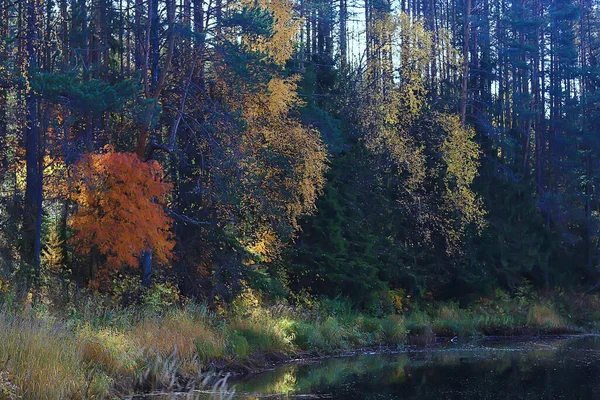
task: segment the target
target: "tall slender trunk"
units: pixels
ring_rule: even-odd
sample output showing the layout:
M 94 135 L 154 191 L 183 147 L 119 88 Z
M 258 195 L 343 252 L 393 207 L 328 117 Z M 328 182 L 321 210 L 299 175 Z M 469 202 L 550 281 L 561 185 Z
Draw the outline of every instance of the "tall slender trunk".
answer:
M 37 109 L 38 105 L 37 96 L 32 90 L 28 90 L 25 97 L 26 111 L 25 140 L 26 164 L 26 186 L 24 210 L 24 222 L 23 231 L 25 240 L 24 257 L 31 269 L 27 284 L 30 287 L 39 283 L 40 269 L 42 210 L 42 171 L 40 163 L 38 122 Z M 34 73 L 37 67 L 37 0 L 28 0 L 27 7 L 27 31 L 26 48 L 28 60 L 28 68 L 30 76 Z
M 463 49 L 463 70 L 461 94 L 460 113 L 462 126 L 464 126 L 466 122 L 466 113 L 468 97 L 469 62 L 469 50 L 470 28 L 471 0 L 465 0 L 464 26 Z
M 339 14 L 340 22 L 339 43 L 340 47 L 339 50 L 340 54 L 340 58 L 342 67 L 345 67 L 347 63 L 347 21 L 348 17 L 347 4 L 347 0 L 340 0 L 340 16 Z

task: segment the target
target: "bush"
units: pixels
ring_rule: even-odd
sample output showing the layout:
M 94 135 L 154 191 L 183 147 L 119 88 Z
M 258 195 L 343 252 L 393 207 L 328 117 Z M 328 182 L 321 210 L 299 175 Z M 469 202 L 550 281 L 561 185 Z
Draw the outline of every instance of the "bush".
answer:
M 142 305 L 146 311 L 157 314 L 164 312 L 170 309 L 180 302 L 180 293 L 177 287 L 169 282 L 165 283 L 156 283 L 143 291 L 142 298 Z
M 425 334 L 429 334 L 432 332 L 431 325 L 431 321 L 429 316 L 425 312 L 416 310 L 406 319 L 406 325 L 407 333 L 412 336 L 420 335 Z
M 383 332 L 383 336 L 386 343 L 396 345 L 403 343 L 406 339 L 407 334 L 407 330 L 404 324 L 404 321 L 401 317 L 394 315 L 387 317 L 381 321 L 381 327 Z
M 227 339 L 226 346 L 227 352 L 230 356 L 235 357 L 242 359 L 246 359 L 250 356 L 252 351 L 249 343 L 247 339 L 241 334 L 237 331 L 233 331 L 228 334 Z
M 201 361 L 208 361 L 213 360 L 222 356 L 222 351 L 221 347 L 210 340 L 206 340 L 205 338 L 197 338 L 195 342 L 196 353 Z
M 550 305 L 538 303 L 535 303 L 530 306 L 527 316 L 527 325 L 535 327 L 545 329 L 553 329 L 564 328 L 565 324 L 562 319 L 554 310 Z
M 206 322 L 195 320 L 192 315 L 184 310 L 178 310 L 160 318 L 150 318 L 136 325 L 131 331 L 131 335 L 140 347 L 157 352 L 163 357 L 167 357 L 171 353 L 176 350 L 179 358 L 186 359 L 192 359 L 197 351 L 197 341 L 204 341 L 211 342 L 211 346 L 216 349 L 220 348 L 219 344 L 222 340 L 220 334 L 216 333 Z
M 12 378 L 8 372 L 4 371 L 5 372 L 0 372 L 0 400 L 13 400 L 21 398 L 20 394 L 20 388 L 15 385 L 12 381 Z
M 306 350 L 322 350 L 325 346 L 325 340 L 322 335 L 319 329 L 318 329 L 313 325 L 303 322 L 296 322 L 295 327 L 294 343 L 299 349 Z

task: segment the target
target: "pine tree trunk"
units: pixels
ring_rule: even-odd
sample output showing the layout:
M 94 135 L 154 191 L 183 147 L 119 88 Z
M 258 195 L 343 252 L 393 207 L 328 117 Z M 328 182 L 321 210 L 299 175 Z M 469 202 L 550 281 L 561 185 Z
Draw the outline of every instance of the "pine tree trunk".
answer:
M 30 90 L 25 95 L 26 111 L 25 142 L 26 162 L 26 184 L 23 231 L 25 244 L 24 249 L 24 258 L 31 269 L 31 273 L 27 277 L 27 287 L 39 284 L 40 268 L 42 209 L 42 172 L 40 166 L 39 141 L 37 108 L 38 104 L 36 94 Z M 36 70 L 37 64 L 37 0 L 28 0 L 27 7 L 27 31 L 26 48 L 30 74 Z
M 464 126 L 466 122 L 466 113 L 468 97 L 469 62 L 469 50 L 470 28 L 471 0 L 465 0 L 465 12 L 463 46 L 463 71 L 461 95 L 460 115 L 462 125 Z

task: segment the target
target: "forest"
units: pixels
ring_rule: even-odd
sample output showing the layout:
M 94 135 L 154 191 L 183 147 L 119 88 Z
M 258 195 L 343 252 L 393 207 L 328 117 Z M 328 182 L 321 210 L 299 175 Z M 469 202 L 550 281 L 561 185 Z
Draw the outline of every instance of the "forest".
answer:
M 440 308 L 453 321 L 504 307 L 503 319 L 518 307 L 526 326 L 562 328 L 590 323 L 589 309 L 600 304 L 596 292 L 600 282 L 600 3 L 592 0 L 133 0 L 0 0 L 0 322 L 19 330 L 26 324 L 47 324 L 47 316 L 80 321 L 96 318 L 109 325 L 107 314 L 151 308 L 166 319 L 200 306 L 211 319 L 235 321 L 234 315 L 262 310 L 276 320 L 275 303 L 302 313 L 300 325 L 314 322 L 311 315 L 350 315 L 377 322 L 382 335 L 394 343 L 412 332 L 456 333 L 456 326 L 436 326 Z M 231 328 L 237 334 L 217 333 L 207 354 L 226 358 L 214 345 L 240 357 L 261 347 L 246 327 Z M 334 321 L 340 330 L 339 341 L 352 348 L 344 322 L 315 318 L 325 338 Z M 517 321 L 496 320 L 488 332 L 520 330 Z M 14 320 L 23 311 L 37 315 L 37 322 Z M 318 340 L 307 333 L 303 347 L 312 348 Z M 0 400 L 3 388 L 3 359 L 0 353 Z M 322 351 L 333 351 L 339 343 L 323 343 Z M 128 326 L 148 323 L 139 314 Z M 399 317 L 406 331 L 393 331 Z M 569 321 L 576 309 L 584 320 Z M 203 354 L 196 340 L 192 353 Z

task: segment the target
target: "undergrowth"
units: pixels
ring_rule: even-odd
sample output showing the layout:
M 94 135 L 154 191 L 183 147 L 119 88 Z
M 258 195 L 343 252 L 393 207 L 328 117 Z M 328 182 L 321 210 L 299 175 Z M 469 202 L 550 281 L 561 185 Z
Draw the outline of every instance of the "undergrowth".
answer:
M 163 307 L 154 303 L 149 310 L 142 305 L 126 307 L 108 306 L 102 299 L 91 296 L 57 315 L 51 315 L 42 308 L 33 308 L 26 312 L 0 311 L 0 400 L 16 398 L 31 399 L 60 399 L 109 398 L 143 391 L 186 390 L 195 385 L 207 385 L 206 372 L 233 365 L 247 364 L 259 369 L 261 361 L 273 359 L 283 360 L 293 355 L 314 355 L 329 354 L 365 347 L 431 343 L 437 337 L 463 337 L 485 335 L 549 334 L 597 330 L 600 315 L 591 315 L 589 310 L 599 310 L 600 300 L 594 295 L 587 296 L 561 293 L 544 296 L 532 293 L 521 293 L 520 297 L 499 291 L 489 298 L 483 298 L 467 307 L 461 307 L 456 303 L 412 303 L 398 314 L 376 317 L 357 312 L 342 301 L 312 302 L 310 307 L 293 307 L 288 304 L 263 304 L 255 294 L 247 293 L 227 308 L 213 308 L 188 302 L 184 305 Z

